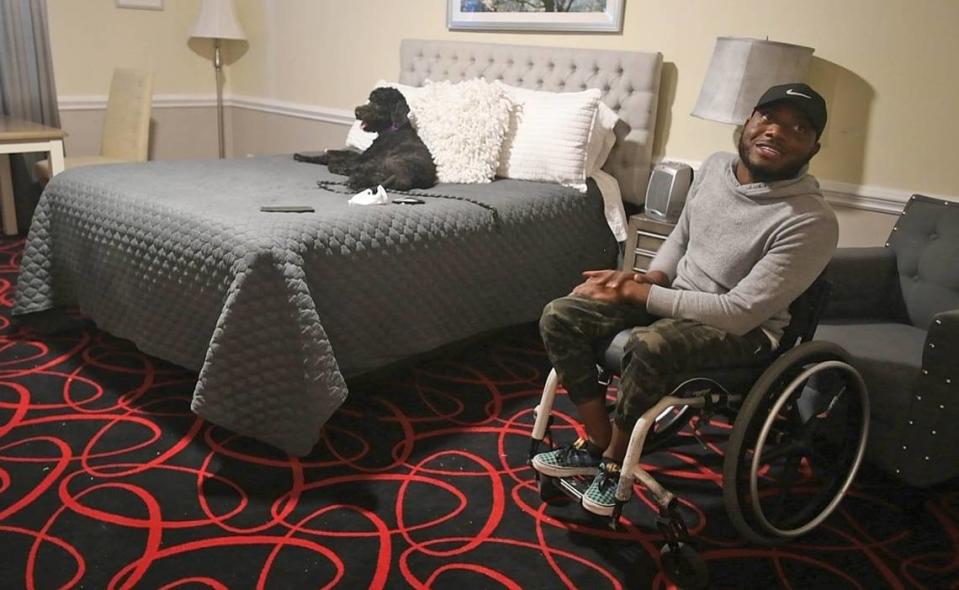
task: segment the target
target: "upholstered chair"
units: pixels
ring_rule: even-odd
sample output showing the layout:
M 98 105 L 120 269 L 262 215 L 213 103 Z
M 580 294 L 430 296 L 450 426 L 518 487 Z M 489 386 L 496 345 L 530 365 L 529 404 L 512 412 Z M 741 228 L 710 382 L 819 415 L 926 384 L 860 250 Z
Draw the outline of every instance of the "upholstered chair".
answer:
M 832 295 L 815 338 L 835 342 L 851 353 L 867 385 L 872 411 L 866 459 L 914 486 L 925 487 L 959 476 L 959 203 L 914 195 L 907 204 L 883 248 L 840 248 L 825 273 L 834 286 Z
M 75 157 L 65 157 L 65 168 L 96 164 L 146 161 L 148 156 L 149 132 L 153 93 L 153 73 L 130 69 L 116 69 L 112 78 L 102 132 L 100 154 L 95 156 Z M 49 160 L 42 160 L 36 164 L 35 170 L 41 179 L 47 180 L 51 177 Z

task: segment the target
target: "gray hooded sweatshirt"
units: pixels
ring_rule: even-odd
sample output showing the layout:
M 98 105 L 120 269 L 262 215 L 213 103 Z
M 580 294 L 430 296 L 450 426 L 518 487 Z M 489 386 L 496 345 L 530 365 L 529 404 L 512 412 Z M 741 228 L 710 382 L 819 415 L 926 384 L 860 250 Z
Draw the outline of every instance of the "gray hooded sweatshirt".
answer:
M 735 175 L 738 156 L 728 153 L 716 153 L 704 162 L 697 174 L 676 227 L 655 256 L 649 268 L 666 273 L 673 282 L 670 288 L 652 286 L 646 308 L 657 316 L 693 319 L 740 336 L 760 326 L 776 347 L 789 320 L 788 307 L 822 272 L 835 250 L 838 238 L 838 226 L 835 215 L 825 202 L 816 179 L 803 169 L 795 178 L 769 183 L 740 184 Z

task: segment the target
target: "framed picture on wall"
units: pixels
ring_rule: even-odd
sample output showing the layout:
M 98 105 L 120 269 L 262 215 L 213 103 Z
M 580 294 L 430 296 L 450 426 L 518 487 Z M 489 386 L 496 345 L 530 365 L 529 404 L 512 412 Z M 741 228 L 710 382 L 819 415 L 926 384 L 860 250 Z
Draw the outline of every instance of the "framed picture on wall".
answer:
M 154 10 L 163 10 L 163 0 L 116 0 L 116 7 L 121 8 L 145 9 Z
M 477 30 L 550 31 L 609 32 L 622 31 L 624 0 L 448 0 L 448 29 Z

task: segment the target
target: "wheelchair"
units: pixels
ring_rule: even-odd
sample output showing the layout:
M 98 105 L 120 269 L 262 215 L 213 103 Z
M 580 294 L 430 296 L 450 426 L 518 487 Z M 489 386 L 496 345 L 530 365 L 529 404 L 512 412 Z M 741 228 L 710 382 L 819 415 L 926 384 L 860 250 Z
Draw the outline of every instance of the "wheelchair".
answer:
M 616 529 L 624 506 L 631 498 L 636 481 L 644 487 L 659 510 L 655 523 L 666 539 L 660 553 L 660 567 L 671 580 L 682 588 L 705 587 L 708 573 L 704 562 L 692 547 L 687 527 L 678 509 L 678 499 L 640 466 L 641 454 L 662 448 L 697 415 L 700 424 L 719 414 L 733 421 L 723 463 L 723 504 L 736 530 L 750 541 L 763 545 L 783 544 L 814 529 L 833 512 L 851 485 L 861 464 L 867 440 L 870 408 L 865 383 L 844 349 L 830 342 L 811 340 L 831 287 L 821 275 L 790 307 L 791 320 L 773 357 L 762 366 L 734 367 L 711 371 L 706 375 L 681 375 L 676 380 L 682 384 L 642 415 L 633 427 L 615 495 L 617 500 L 608 525 Z M 529 454 L 530 461 L 540 450 L 545 439 L 555 449 L 550 430 L 553 420 L 551 413 L 559 382 L 555 370 L 551 371 L 536 409 Z M 602 381 L 607 384 L 621 371 L 629 330 L 624 330 L 597 348 L 597 361 Z M 535 472 L 542 501 L 554 504 L 576 496 L 575 486 Z

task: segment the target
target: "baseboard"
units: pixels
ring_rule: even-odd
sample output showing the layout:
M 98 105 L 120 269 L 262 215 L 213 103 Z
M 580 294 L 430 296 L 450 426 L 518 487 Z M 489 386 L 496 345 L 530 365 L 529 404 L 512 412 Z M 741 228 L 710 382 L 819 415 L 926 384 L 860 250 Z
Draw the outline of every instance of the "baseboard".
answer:
M 170 94 L 168 95 L 155 95 L 153 101 L 153 108 L 207 108 L 216 106 L 216 95 L 184 95 Z M 106 110 L 108 97 L 104 95 L 73 95 L 58 97 L 58 106 L 60 111 L 73 111 Z
M 842 207 L 895 215 L 900 214 L 913 192 L 868 185 L 863 185 L 820 179 L 823 194 L 831 204 Z M 229 96 L 224 98 L 224 106 L 340 125 L 351 125 L 355 119 L 351 110 L 327 108 L 308 104 L 288 102 L 265 98 L 242 96 Z M 217 98 L 213 95 L 170 95 L 155 95 L 153 104 L 154 108 L 206 108 L 215 107 Z M 58 96 L 60 111 L 102 110 L 106 108 L 107 96 L 89 95 Z M 679 161 L 698 169 L 702 161 L 672 157 L 663 157 L 660 161 Z M 959 196 L 922 192 L 921 194 L 945 200 L 959 201 Z
M 234 107 L 303 119 L 319 121 L 350 126 L 356 119 L 352 110 L 334 109 L 299 103 L 295 103 L 254 97 L 234 96 L 228 99 L 227 104 Z
M 900 214 L 913 193 L 905 191 L 898 191 L 881 187 L 858 185 L 833 181 L 824 180 L 820 182 L 823 194 L 832 205 L 863 210 L 896 215 Z M 938 197 L 945 199 L 949 197 Z
M 918 191 L 906 191 L 871 185 L 860 185 L 823 179 L 819 179 L 822 193 L 830 204 L 836 206 L 875 212 L 895 215 L 899 215 L 910 198 L 916 192 L 934 198 L 959 202 L 959 195 L 947 195 Z M 702 161 L 671 157 L 656 158 L 656 161 L 670 161 L 684 163 L 696 169 L 701 165 Z
M 351 126 L 355 118 L 351 110 L 334 109 L 299 103 L 295 103 L 255 97 L 237 96 L 228 96 L 223 99 L 224 106 L 282 115 L 297 118 Z M 154 95 L 153 108 L 211 108 L 216 106 L 216 95 L 174 95 Z M 59 110 L 66 111 L 105 110 L 107 103 L 107 96 L 99 95 L 74 95 L 58 97 Z

